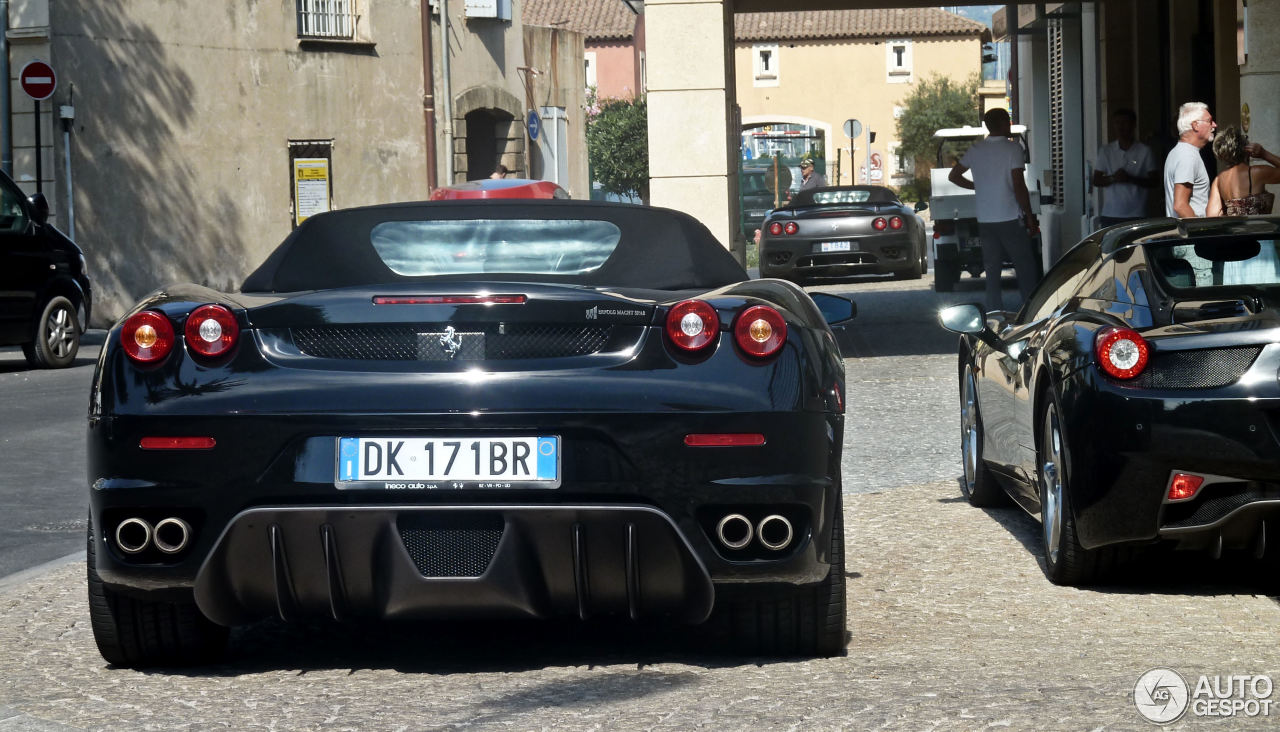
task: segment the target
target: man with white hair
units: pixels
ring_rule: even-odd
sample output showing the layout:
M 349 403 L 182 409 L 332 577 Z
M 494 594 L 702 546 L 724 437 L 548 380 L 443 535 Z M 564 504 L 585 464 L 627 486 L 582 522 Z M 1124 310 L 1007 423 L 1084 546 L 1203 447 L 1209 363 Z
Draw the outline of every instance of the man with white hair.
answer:
M 1177 124 L 1179 141 L 1167 156 L 1164 169 L 1166 216 L 1188 218 L 1205 216 L 1210 191 L 1211 181 L 1199 151 L 1213 139 L 1216 126 L 1206 104 L 1199 102 L 1189 102 L 1180 106 Z

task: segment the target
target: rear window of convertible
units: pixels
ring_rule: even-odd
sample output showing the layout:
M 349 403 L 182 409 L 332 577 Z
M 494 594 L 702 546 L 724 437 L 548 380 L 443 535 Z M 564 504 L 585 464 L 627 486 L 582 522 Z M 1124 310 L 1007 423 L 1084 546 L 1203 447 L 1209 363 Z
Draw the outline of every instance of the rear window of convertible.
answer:
M 1238 286 L 1266 286 L 1280 284 L 1280 240 L 1265 238 L 1225 236 L 1202 239 L 1191 244 L 1178 241 L 1148 242 L 1144 245 L 1153 267 L 1165 283 L 1177 289 L 1193 289 Z
M 406 276 L 487 273 L 494 272 L 528 274 L 581 274 L 597 269 L 607 260 L 617 246 L 622 234 L 612 222 L 597 220 L 479 219 L 462 220 L 394 221 L 378 224 L 371 230 L 371 242 L 378 256 L 395 273 Z

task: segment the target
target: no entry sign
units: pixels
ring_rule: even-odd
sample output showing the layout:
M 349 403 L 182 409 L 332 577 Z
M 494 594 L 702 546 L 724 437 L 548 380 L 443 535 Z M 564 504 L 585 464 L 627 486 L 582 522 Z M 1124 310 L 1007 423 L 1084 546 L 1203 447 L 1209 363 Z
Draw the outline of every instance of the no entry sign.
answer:
M 29 62 L 23 67 L 19 75 L 20 86 L 25 93 L 36 101 L 42 101 L 52 96 L 56 88 L 56 77 L 51 65 L 39 60 Z

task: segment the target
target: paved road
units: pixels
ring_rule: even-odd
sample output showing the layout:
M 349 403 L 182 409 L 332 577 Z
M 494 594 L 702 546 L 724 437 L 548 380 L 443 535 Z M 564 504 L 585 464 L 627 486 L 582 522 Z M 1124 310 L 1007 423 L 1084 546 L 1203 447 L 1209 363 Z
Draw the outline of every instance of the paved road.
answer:
M 102 332 L 90 332 L 90 342 L 83 345 L 72 368 L 56 370 L 30 370 L 19 347 L 0 348 L 0 578 L 82 549 L 88 506 L 85 482 L 85 431 L 90 385 Z
M 922 283 L 863 282 L 852 287 L 861 311 L 849 366 L 850 428 L 847 432 L 846 503 L 850 637 L 848 656 L 817 660 L 745 659 L 708 653 L 695 631 L 591 625 L 286 625 L 266 622 L 235 631 L 233 657 L 214 668 L 144 673 L 106 667 L 94 650 L 85 607 L 82 563 L 70 563 L 0 583 L 0 730 L 127 729 L 721 729 L 1156 729 L 1138 716 L 1132 697 L 1138 677 L 1155 666 L 1170 666 L 1194 685 L 1200 675 L 1267 674 L 1280 681 L 1280 604 L 1254 592 L 1250 566 L 1153 555 L 1113 587 L 1085 590 L 1055 587 L 1043 579 L 1035 523 L 1014 509 L 974 510 L 958 496 L 953 341 L 935 330 L 930 315 L 939 303 L 970 299 L 977 291 L 939 298 Z M 1270 718 L 1231 718 L 1216 726 L 1229 729 L 1276 729 Z M 1190 716 L 1174 728 L 1203 726 Z

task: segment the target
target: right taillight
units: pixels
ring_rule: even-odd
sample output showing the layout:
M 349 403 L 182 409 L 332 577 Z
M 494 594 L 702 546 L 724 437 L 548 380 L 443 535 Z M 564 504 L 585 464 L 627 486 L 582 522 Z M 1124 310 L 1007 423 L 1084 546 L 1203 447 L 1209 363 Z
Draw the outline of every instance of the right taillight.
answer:
M 1149 345 L 1140 334 L 1130 328 L 1110 327 L 1099 331 L 1095 337 L 1094 351 L 1097 362 L 1108 375 L 1118 379 L 1132 379 L 1139 375 L 1146 367 L 1149 357 Z
M 797 222 L 792 221 L 787 223 L 784 227 L 785 233 L 789 235 L 793 235 L 797 233 L 799 227 Z
M 175 335 L 172 325 L 166 316 L 156 311 L 141 311 L 126 319 L 120 333 L 121 345 L 128 357 L 136 363 L 147 365 L 156 363 L 165 358 L 171 351 L 175 342 Z
M 216 304 L 206 304 L 197 308 L 187 317 L 184 332 L 188 348 L 199 355 L 208 358 L 217 358 L 225 355 L 233 349 L 238 340 L 239 328 L 233 313 L 224 306 Z
M 685 300 L 673 306 L 666 316 L 665 329 L 669 339 L 677 348 L 687 352 L 699 351 L 713 343 L 719 331 L 719 319 L 715 309 L 703 300 Z
M 748 308 L 740 313 L 735 319 L 733 329 L 735 340 L 741 349 L 752 357 L 768 357 L 780 350 L 786 340 L 786 323 L 780 313 L 770 306 L 757 305 Z

